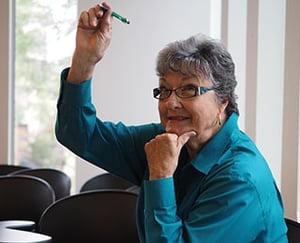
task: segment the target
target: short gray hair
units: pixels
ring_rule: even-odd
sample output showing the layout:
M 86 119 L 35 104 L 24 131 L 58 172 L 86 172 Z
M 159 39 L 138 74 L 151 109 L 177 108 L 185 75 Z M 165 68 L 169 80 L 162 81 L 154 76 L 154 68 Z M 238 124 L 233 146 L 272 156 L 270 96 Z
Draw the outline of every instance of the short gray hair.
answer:
M 156 72 L 159 77 L 163 76 L 171 72 L 178 72 L 189 77 L 193 76 L 203 78 L 207 78 L 211 80 L 218 100 L 222 102 L 228 101 L 228 104 L 226 108 L 226 113 L 228 117 L 233 112 L 239 113 L 238 106 L 236 102 L 237 96 L 235 93 L 235 88 L 237 84 L 235 76 L 235 66 L 231 56 L 222 43 L 214 39 L 208 37 L 204 35 L 198 34 L 187 39 L 170 43 L 163 49 L 158 54 L 156 66 Z

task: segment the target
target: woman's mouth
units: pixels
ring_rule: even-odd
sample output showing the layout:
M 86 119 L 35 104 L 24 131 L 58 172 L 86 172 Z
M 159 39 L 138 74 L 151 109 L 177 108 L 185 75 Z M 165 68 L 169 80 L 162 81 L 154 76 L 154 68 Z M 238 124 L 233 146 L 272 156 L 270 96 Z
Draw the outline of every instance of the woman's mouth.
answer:
M 188 118 L 184 116 L 169 116 L 168 119 L 170 121 L 181 121 L 189 119 Z

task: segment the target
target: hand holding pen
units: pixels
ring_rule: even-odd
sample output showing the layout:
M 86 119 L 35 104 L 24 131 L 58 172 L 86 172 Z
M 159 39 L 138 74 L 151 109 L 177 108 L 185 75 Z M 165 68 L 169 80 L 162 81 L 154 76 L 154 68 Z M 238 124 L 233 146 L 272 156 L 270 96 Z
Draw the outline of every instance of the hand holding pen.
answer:
M 79 19 L 76 36 L 76 46 L 75 51 L 73 55 L 71 67 L 69 73 L 67 80 L 73 83 L 79 83 L 92 77 L 93 72 L 96 65 L 103 57 L 110 43 L 112 35 L 112 11 L 110 5 L 105 2 L 101 5 L 103 6 L 108 10 L 103 11 L 102 8 L 98 5 L 87 10 L 81 12 Z
M 103 4 L 98 4 L 94 7 L 89 9 L 88 11 L 84 11 L 80 14 L 76 36 L 76 46 L 75 51 L 73 55 L 71 67 L 67 79 L 68 81 L 74 83 L 79 83 L 92 77 L 93 72 L 96 64 L 103 58 L 104 54 L 110 43 L 112 34 L 112 18 L 114 17 L 123 22 L 129 24 L 129 20 L 115 12 L 113 12 L 109 4 L 105 2 L 101 3 Z

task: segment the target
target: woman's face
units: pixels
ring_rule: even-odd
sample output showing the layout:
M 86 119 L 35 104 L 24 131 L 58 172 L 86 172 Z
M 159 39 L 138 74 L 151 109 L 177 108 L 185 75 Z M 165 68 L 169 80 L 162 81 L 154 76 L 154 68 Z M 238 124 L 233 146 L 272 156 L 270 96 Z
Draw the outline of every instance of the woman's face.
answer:
M 167 99 L 159 100 L 158 106 L 161 122 L 167 133 L 173 133 L 180 135 L 189 131 L 194 131 L 197 135 L 190 140 L 187 145 L 192 145 L 195 149 L 199 149 L 219 130 L 220 126 L 219 122 L 220 118 L 225 118 L 225 110 L 227 103 L 222 103 L 218 102 L 214 91 L 210 90 L 205 93 L 204 94 L 189 98 L 180 98 L 173 92 Z M 192 85 L 197 87 L 201 86 L 208 87 L 212 87 L 212 82 L 207 79 L 202 79 L 195 77 L 187 77 L 177 72 L 173 72 L 159 78 L 159 88 L 175 89 L 187 85 Z

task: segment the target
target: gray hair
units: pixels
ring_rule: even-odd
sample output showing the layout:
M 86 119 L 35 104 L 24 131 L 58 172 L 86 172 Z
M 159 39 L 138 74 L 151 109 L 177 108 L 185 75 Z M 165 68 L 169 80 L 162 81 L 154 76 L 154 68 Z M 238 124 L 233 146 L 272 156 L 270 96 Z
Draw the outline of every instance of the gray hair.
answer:
M 204 35 L 199 34 L 184 40 L 172 42 L 159 52 L 156 65 L 156 72 L 159 77 L 163 76 L 171 72 L 178 72 L 189 77 L 196 76 L 194 77 L 206 78 L 210 79 L 213 84 L 217 99 L 222 102 L 228 101 L 228 104 L 226 108 L 226 113 L 228 117 L 233 112 L 239 113 L 238 106 L 236 102 L 237 96 L 235 93 L 235 88 L 237 84 L 235 76 L 235 67 L 231 55 L 221 43 Z

